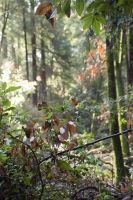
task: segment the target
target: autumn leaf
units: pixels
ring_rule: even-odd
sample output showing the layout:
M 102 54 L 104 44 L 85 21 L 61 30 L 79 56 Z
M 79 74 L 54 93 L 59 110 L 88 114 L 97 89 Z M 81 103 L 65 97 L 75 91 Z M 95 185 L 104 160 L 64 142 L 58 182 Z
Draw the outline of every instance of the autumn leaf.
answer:
M 28 128 L 26 128 L 22 127 L 24 131 L 27 138 L 31 138 L 30 137 L 32 133 L 32 129 Z
M 78 105 L 78 101 L 74 98 L 71 98 L 72 105 L 75 107 Z
M 26 157 L 26 148 L 24 144 L 22 144 L 21 150 L 22 156 L 25 160 Z
M 55 23 L 55 18 L 53 16 L 51 19 L 52 13 L 54 11 L 50 10 L 45 14 L 46 18 L 53 27 Z
M 14 157 L 16 157 L 18 153 L 18 149 L 16 144 L 14 144 L 11 150 L 11 155 Z
M 59 126 L 59 122 L 60 122 L 59 118 L 55 115 L 53 117 L 54 123 L 58 126 Z
M 94 50 L 92 49 L 90 49 L 88 56 L 94 57 L 96 54 Z
M 30 140 L 31 146 L 32 148 L 36 148 L 40 146 L 39 145 L 36 139 L 35 140 L 35 136 L 34 139 L 32 136 Z
M 36 10 L 35 15 L 42 15 L 47 13 L 52 10 L 52 3 L 48 2 L 46 2 L 39 4 L 39 5 Z
M 60 134 L 62 135 L 58 135 L 58 139 L 62 142 L 63 142 L 68 139 L 69 134 L 68 136 L 68 130 L 63 127 L 60 128 Z
M 119 188 L 120 192 L 124 193 L 127 192 L 127 188 L 125 183 L 121 183 Z
M 77 139 L 75 138 L 67 145 L 67 149 L 71 151 L 71 150 L 75 149 L 73 148 L 76 147 L 78 144 Z
M 3 112 L 3 109 L 4 108 L 0 107 L 0 114 L 4 113 Z
M 77 78 L 78 78 L 79 81 L 82 81 L 84 78 L 84 73 L 82 72 L 80 72 Z
M 68 132 L 69 130 L 70 134 L 72 134 L 76 133 L 76 124 L 75 126 L 74 122 L 70 121 L 69 120 L 68 124 L 67 128 L 68 126 Z

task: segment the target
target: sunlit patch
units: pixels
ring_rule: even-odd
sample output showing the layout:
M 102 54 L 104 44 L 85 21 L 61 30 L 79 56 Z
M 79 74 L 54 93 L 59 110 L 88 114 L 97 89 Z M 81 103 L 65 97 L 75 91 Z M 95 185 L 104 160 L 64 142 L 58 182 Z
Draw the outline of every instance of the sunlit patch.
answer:
M 25 102 L 25 99 L 27 95 L 33 93 L 37 84 L 37 82 L 36 81 L 32 82 L 27 81 L 29 80 L 24 80 L 21 69 L 16 68 L 16 67 L 13 61 L 7 61 L 7 60 L 2 64 L 1 69 L 1 82 L 5 82 L 7 83 L 7 87 L 14 86 L 20 86 L 20 89 L 10 94 L 10 100 L 12 105 L 15 106 L 20 105 Z

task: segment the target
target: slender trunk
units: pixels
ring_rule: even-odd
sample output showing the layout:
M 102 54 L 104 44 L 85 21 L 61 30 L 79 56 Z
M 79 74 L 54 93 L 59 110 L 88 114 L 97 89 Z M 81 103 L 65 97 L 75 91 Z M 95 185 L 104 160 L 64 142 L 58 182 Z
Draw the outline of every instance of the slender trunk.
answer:
M 15 43 L 13 38 L 12 37 L 12 41 L 11 52 L 13 61 L 16 67 L 17 65 L 17 59 L 16 54 L 16 50 L 14 46 L 14 42 Z
M 41 37 L 41 65 L 40 74 L 41 78 L 40 87 L 40 95 L 39 95 L 41 100 L 43 101 L 47 99 L 46 83 L 46 70 L 45 55 L 45 50 L 44 35 L 42 30 Z
M 3 40 L 3 45 L 2 54 L 2 58 L 5 59 L 8 57 L 8 48 L 7 37 L 5 33 Z
M 117 111 L 116 96 L 116 87 L 115 80 L 114 63 L 113 48 L 111 48 L 112 44 L 112 41 L 107 38 L 106 42 L 107 54 L 107 64 L 108 82 L 108 92 L 110 107 L 110 128 L 111 134 L 113 134 L 117 132 L 119 132 L 118 117 Z M 117 182 L 122 181 L 124 181 L 123 180 L 125 176 L 124 164 L 123 159 L 122 150 L 121 145 L 120 138 L 119 136 L 112 139 L 114 152 L 115 170 L 115 177 Z
M 24 37 L 25 49 L 25 53 L 26 67 L 26 77 L 28 81 L 29 79 L 29 68 L 28 55 L 28 51 L 27 38 L 27 32 L 26 21 L 25 12 L 25 8 L 23 8 L 23 23 Z
M 4 39 L 5 32 L 7 24 L 7 21 L 9 17 L 9 4 L 10 2 L 6 3 L 5 2 L 5 6 L 3 12 L 4 12 L 3 17 L 3 25 L 1 33 L 0 47 L 0 54 L 1 52 Z
M 32 26 L 31 31 L 32 31 L 31 36 L 32 52 L 32 71 L 33 81 L 36 81 L 37 73 L 37 69 L 36 54 L 36 37 L 35 22 L 34 11 L 34 7 L 35 5 L 34 0 L 31 0 L 31 28 Z M 33 104 L 36 105 L 37 105 L 37 88 L 36 88 L 34 93 L 33 96 Z
M 126 114 L 124 113 L 123 109 L 125 106 L 125 101 L 124 94 L 125 94 L 124 90 L 124 86 L 122 74 L 122 60 L 123 54 L 122 50 L 123 46 L 123 32 L 121 29 L 121 31 L 118 35 L 117 45 L 116 49 L 118 49 L 118 51 L 116 53 L 115 63 L 116 77 L 116 87 L 117 91 L 118 107 L 118 114 L 119 128 L 120 132 L 125 131 L 123 130 L 127 129 L 127 124 L 125 122 L 126 118 Z M 121 138 L 122 148 L 123 154 L 125 157 L 129 157 L 130 156 L 129 145 L 128 139 L 128 135 L 122 135 Z

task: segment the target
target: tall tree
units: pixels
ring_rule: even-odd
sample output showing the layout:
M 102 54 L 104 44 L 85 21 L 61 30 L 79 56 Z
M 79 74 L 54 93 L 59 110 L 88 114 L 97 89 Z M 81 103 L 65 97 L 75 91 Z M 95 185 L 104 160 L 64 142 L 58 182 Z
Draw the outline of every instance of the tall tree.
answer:
M 36 30 L 35 19 L 34 10 L 35 6 L 35 2 L 34 0 L 30 0 L 31 12 L 31 37 L 32 53 L 32 73 L 33 81 L 36 81 L 37 73 L 37 63 L 36 58 L 37 58 L 36 54 L 36 50 L 37 46 L 35 45 L 37 45 L 36 40 Z M 37 88 L 36 88 L 34 93 L 33 96 L 33 104 L 36 105 L 37 105 Z
M 3 16 L 2 25 L 1 37 L 0 44 L 0 54 L 1 52 L 3 43 L 5 35 L 6 25 L 7 27 L 7 21 L 9 17 L 9 11 L 10 5 L 10 1 L 4 1 L 6 2 L 2 2 L 2 18 Z
M 126 116 L 124 110 L 126 104 L 124 96 L 125 98 L 124 84 L 122 74 L 123 59 L 123 55 L 124 51 L 122 49 L 124 48 L 123 37 L 123 31 L 121 28 L 118 32 L 117 36 L 118 36 L 116 40 L 115 51 L 115 60 L 116 78 L 116 87 L 117 91 L 118 107 L 118 114 L 119 128 L 120 132 L 121 132 L 127 129 L 127 125 L 124 120 L 126 120 Z M 129 148 L 128 135 L 123 135 L 121 136 L 122 148 L 124 156 L 128 157 L 130 154 Z
M 129 35 L 129 64 L 127 65 L 128 77 L 128 82 L 130 86 L 133 86 L 133 28 L 131 27 L 130 26 Z
M 40 43 L 41 49 L 41 60 L 40 73 L 40 77 L 41 79 L 40 84 L 39 97 L 41 100 L 42 101 L 46 100 L 47 98 L 47 91 L 46 86 L 47 88 L 46 72 L 46 68 L 47 64 L 46 66 L 45 50 L 45 45 L 44 38 L 45 40 L 44 35 L 44 31 L 45 30 L 41 29 L 41 37 L 40 41 L 41 45 Z
M 116 99 L 117 101 L 116 92 L 116 86 L 115 77 L 114 62 L 113 45 L 112 47 L 113 42 L 111 39 L 107 38 L 106 42 L 107 54 L 107 64 L 108 82 L 108 92 L 110 107 L 110 130 L 112 134 L 115 133 L 119 132 L 118 117 Z M 121 145 L 120 138 L 119 136 L 112 138 L 113 142 L 113 144 L 115 163 L 115 173 L 117 182 L 122 181 L 124 180 L 125 174 L 123 158 Z
M 29 79 L 29 68 L 28 53 L 28 46 L 27 35 L 27 31 L 26 16 L 26 9 L 24 1 L 23 4 L 23 23 L 24 37 L 25 49 L 25 53 L 26 67 L 26 77 L 28 81 Z

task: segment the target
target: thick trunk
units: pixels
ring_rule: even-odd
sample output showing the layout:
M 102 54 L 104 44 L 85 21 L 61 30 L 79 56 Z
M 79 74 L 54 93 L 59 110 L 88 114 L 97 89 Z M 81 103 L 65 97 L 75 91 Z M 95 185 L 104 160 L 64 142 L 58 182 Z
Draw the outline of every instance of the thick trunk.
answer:
M 133 28 L 130 28 L 129 37 L 129 56 L 130 62 L 128 66 L 128 70 L 127 68 L 128 72 L 128 81 L 129 85 L 133 86 Z
M 125 44 L 126 50 L 126 60 L 127 72 L 128 88 L 127 86 L 128 101 L 128 105 L 127 120 L 127 124 L 129 128 L 133 125 L 133 119 L 132 112 L 133 114 L 132 110 L 133 106 L 132 99 L 130 97 L 131 92 L 130 94 L 131 91 L 132 93 L 133 83 L 133 28 L 131 27 L 127 29 L 125 33 L 125 42 L 126 46 Z
M 117 46 L 115 47 L 119 50 L 118 51 L 116 55 L 115 61 L 116 79 L 117 96 L 118 102 L 118 114 L 119 128 L 120 132 L 121 132 L 126 129 L 127 129 L 127 126 L 125 122 L 124 124 L 124 120 L 126 119 L 126 114 L 122 111 L 125 106 L 125 100 L 124 96 L 125 94 L 124 90 L 124 86 L 122 74 L 122 66 L 123 50 L 122 52 L 123 46 L 123 31 L 121 31 L 118 35 Z M 125 157 L 129 157 L 130 156 L 129 145 L 128 139 L 128 135 L 122 135 L 121 140 L 122 146 L 122 150 Z
M 118 119 L 117 109 L 116 98 L 116 88 L 115 79 L 114 64 L 113 49 L 111 48 L 112 46 L 112 42 L 108 39 L 106 40 L 107 56 L 107 64 L 108 82 L 108 92 L 110 107 L 110 128 L 111 134 L 113 134 L 119 132 Z M 115 137 L 112 139 L 114 152 L 115 169 L 115 173 L 116 181 L 118 182 L 123 180 L 125 176 L 124 164 L 123 159 L 122 150 L 121 146 L 120 137 L 118 136 L 119 137 Z

